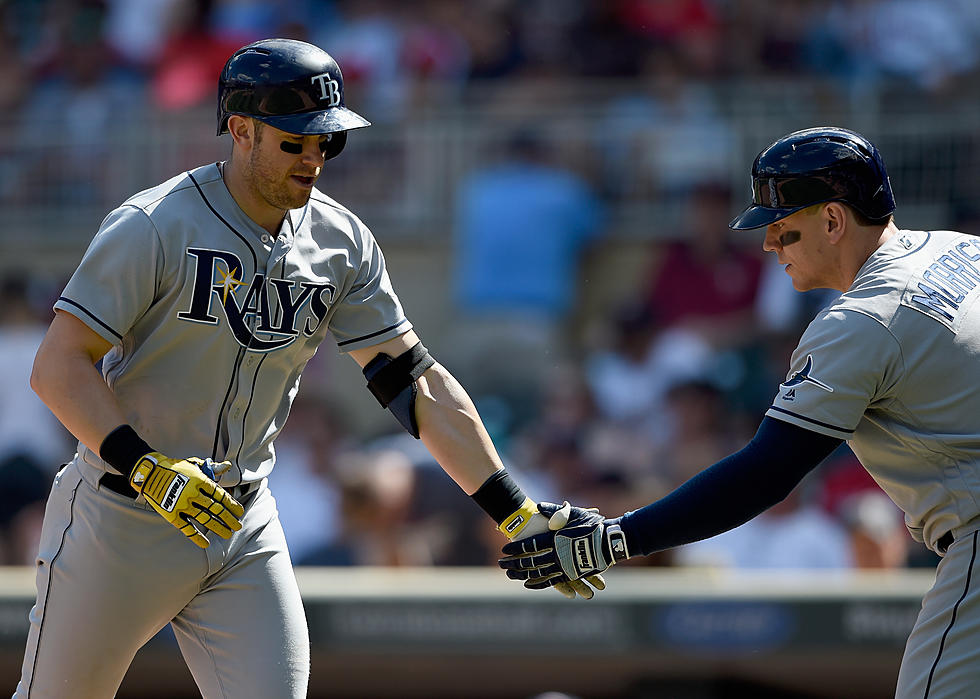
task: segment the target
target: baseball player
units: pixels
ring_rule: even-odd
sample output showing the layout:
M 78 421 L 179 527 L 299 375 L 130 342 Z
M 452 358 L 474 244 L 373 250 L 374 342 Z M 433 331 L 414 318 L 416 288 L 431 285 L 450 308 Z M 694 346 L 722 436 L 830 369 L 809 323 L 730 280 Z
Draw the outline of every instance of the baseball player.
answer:
M 898 698 L 974 698 L 980 690 L 980 586 L 977 556 L 980 524 L 980 396 L 980 239 L 957 232 L 901 230 L 892 219 L 895 203 L 885 167 L 876 147 L 862 136 L 846 129 L 827 127 L 794 132 L 777 140 L 758 155 L 752 169 L 753 202 L 729 224 L 736 231 L 765 227 L 764 249 L 775 254 L 798 291 L 827 287 L 843 293 L 811 321 L 793 355 L 792 364 L 754 438 L 743 449 L 714 464 L 659 501 L 612 519 L 564 505 L 571 517 L 567 528 L 505 545 L 501 567 L 533 589 L 601 571 L 620 561 L 713 536 L 742 524 L 783 499 L 808 473 L 845 440 L 886 493 L 902 508 L 912 536 L 943 557 L 907 644 L 897 684 Z M 541 512 L 555 512 L 559 507 L 541 503 Z
M 341 71 L 327 52 L 304 42 L 271 38 L 251 44 L 231 55 L 218 81 L 218 134 L 231 134 L 231 159 L 193 169 L 129 199 L 107 216 L 57 303 L 53 321 L 35 359 L 31 386 L 79 441 L 77 455 L 58 473 L 48 501 L 37 562 L 37 593 L 17 697 L 112 697 L 139 648 L 169 622 L 202 696 L 266 699 L 306 697 L 309 669 L 308 629 L 275 504 L 265 480 L 275 463 L 274 439 L 284 424 L 304 367 L 328 332 L 362 368 L 370 391 L 512 539 L 548 530 L 548 521 L 506 472 L 465 390 L 422 346 L 393 291 L 380 248 L 367 227 L 351 212 L 314 188 L 323 165 L 343 150 L 349 132 L 370 124 L 345 106 Z M 592 595 L 591 588 L 578 581 L 562 593 Z

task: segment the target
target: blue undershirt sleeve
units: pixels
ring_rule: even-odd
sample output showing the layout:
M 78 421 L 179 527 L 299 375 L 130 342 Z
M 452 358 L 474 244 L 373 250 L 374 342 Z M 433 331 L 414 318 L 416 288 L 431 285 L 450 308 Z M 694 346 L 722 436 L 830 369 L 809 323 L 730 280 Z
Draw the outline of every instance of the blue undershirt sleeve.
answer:
M 752 440 L 744 448 L 709 467 L 663 498 L 638 510 L 626 513 L 619 520 L 631 553 L 640 552 L 645 555 L 715 536 L 743 524 L 784 499 L 803 478 L 841 444 L 842 440 L 799 427 L 777 419 L 765 417 Z

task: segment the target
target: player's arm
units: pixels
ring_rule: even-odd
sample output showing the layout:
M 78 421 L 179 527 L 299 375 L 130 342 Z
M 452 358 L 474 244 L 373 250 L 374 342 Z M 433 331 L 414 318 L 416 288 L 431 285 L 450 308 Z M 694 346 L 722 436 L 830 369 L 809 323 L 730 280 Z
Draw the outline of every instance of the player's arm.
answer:
M 350 352 L 351 356 L 363 368 L 370 389 L 382 405 L 391 411 L 407 431 L 421 440 L 446 473 L 492 517 L 500 530 L 513 541 L 568 524 L 568 511 L 550 513 L 547 518 L 507 472 L 471 399 L 457 380 L 428 354 L 413 330 L 383 343 Z M 574 597 L 576 593 L 591 598 L 592 589 L 580 582 L 558 588 L 565 596 Z M 589 582 L 600 589 L 605 585 L 599 576 L 591 576 Z
M 66 428 L 84 444 L 97 453 L 102 442 L 108 433 L 126 421 L 114 397 L 95 365 L 111 348 L 111 344 L 73 315 L 63 311 L 57 311 L 36 354 L 31 379 L 31 387 Z
M 663 498 L 640 509 L 613 519 L 594 518 L 578 526 L 539 535 L 506 546 L 500 564 L 511 578 L 525 580 L 525 586 L 537 589 L 580 576 L 594 573 L 633 556 L 644 555 L 715 536 L 743 524 L 785 498 L 805 476 L 841 444 L 842 440 L 799 427 L 767 416 L 754 437 L 746 447 L 704 470 Z
M 503 469 L 503 465 L 481 420 L 472 401 L 457 381 L 439 363 L 433 363 L 417 378 L 414 414 L 419 437 L 446 472 L 470 496 L 495 472 Z M 381 344 L 350 352 L 351 356 L 363 369 L 380 354 L 398 358 L 420 342 L 414 330 Z
M 66 428 L 84 444 L 127 477 L 135 490 L 143 495 L 154 509 L 203 549 L 209 543 L 191 521 L 226 538 L 241 527 L 242 507 L 208 476 L 214 476 L 211 464 L 198 459 L 172 459 L 154 450 L 128 424 L 118 403 L 95 365 L 113 346 L 74 315 L 58 310 L 35 356 L 31 380 L 32 388 Z M 169 497 L 171 505 L 161 505 Z M 169 397 L 159 396 L 161 402 Z

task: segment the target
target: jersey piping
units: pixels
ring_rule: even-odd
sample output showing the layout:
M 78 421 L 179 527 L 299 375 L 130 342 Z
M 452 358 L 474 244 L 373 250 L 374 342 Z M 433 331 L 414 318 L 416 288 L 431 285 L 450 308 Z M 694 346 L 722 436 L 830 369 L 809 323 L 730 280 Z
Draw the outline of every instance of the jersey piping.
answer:
M 343 341 L 337 343 L 339 348 L 340 347 L 384 334 L 393 330 L 406 323 L 409 319 L 405 318 L 400 322 L 373 333 Z
M 812 424 L 849 434 L 853 434 L 854 430 L 852 429 L 848 429 L 813 419 L 797 413 L 772 405 L 768 410 L 785 414 Z
M 121 341 L 123 336 L 101 320 L 90 311 L 82 305 L 64 296 L 60 296 L 59 300 L 71 305 L 77 308 L 86 314 L 90 318 L 104 328 Z

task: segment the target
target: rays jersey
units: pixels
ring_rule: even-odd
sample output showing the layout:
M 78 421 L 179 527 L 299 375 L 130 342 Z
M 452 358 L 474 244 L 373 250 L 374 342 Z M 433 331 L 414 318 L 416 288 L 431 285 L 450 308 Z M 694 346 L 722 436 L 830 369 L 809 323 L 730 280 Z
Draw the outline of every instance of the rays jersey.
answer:
M 227 190 L 217 163 L 192 170 L 130 198 L 107 216 L 55 307 L 73 314 L 114 346 L 103 359 L 102 370 L 128 421 L 153 448 L 177 456 L 209 456 L 235 464 L 220 480 L 224 487 L 263 478 L 274 467 L 273 439 L 283 427 L 303 369 L 329 331 L 343 351 L 374 345 L 412 329 L 389 281 L 383 256 L 370 231 L 351 212 L 315 189 L 308 205 L 288 212 L 276 238 L 246 216 Z M 79 443 L 79 455 L 90 464 L 111 470 L 95 453 Z
M 980 360 L 980 238 L 951 231 L 926 232 L 902 230 L 874 252 L 859 271 L 851 287 L 810 323 L 793 355 L 791 369 L 766 415 L 846 441 L 869 473 L 905 513 L 907 525 L 914 538 L 935 549 L 938 538 L 980 517 Z

